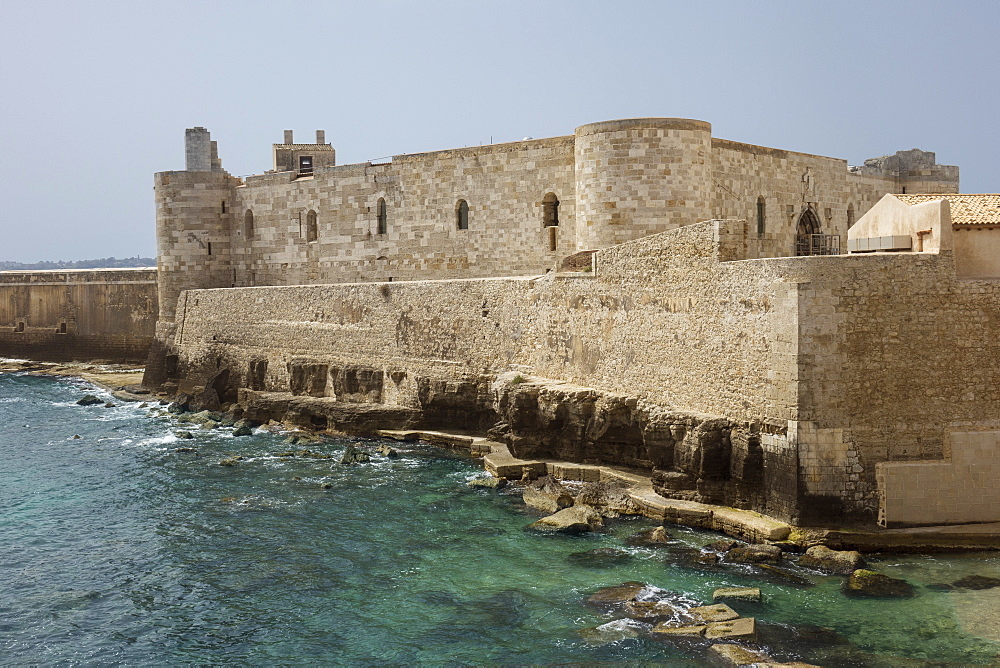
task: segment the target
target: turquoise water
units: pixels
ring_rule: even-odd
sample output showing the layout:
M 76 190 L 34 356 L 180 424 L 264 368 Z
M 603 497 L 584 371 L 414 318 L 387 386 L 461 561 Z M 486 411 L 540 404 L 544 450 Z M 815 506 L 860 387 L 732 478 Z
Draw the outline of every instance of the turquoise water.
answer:
M 840 578 L 797 571 L 812 587 L 771 583 L 749 570 L 700 570 L 690 563 L 691 550 L 720 536 L 671 526 L 677 545 L 662 551 L 625 547 L 625 537 L 650 525 L 646 520 L 617 521 L 605 533 L 579 537 L 541 536 L 522 530 L 533 518 L 516 495 L 469 489 L 465 482 L 481 473 L 476 462 L 429 446 L 403 443 L 399 460 L 375 457 L 370 465 L 331 468 L 331 461 L 273 456 L 291 447 L 270 433 L 235 439 L 228 430 L 196 431 L 194 440 L 177 440 L 175 418 L 154 415 L 137 405 L 79 407 L 73 402 L 91 389 L 78 382 L 0 373 L 0 658 L 4 664 L 476 665 L 501 664 L 704 665 L 704 647 L 667 645 L 641 637 L 598 643 L 580 633 L 614 618 L 581 605 L 583 597 L 602 587 L 636 579 L 708 603 L 714 588 L 728 584 L 762 586 L 766 603 L 743 612 L 765 623 L 761 637 L 778 659 L 806 658 L 823 665 L 912 665 L 894 657 L 962 665 L 992 662 L 998 655 L 1000 589 L 971 592 L 937 592 L 923 586 L 975 573 L 1000 578 L 1000 559 L 992 555 L 876 559 L 875 568 L 919 585 L 916 598 L 900 601 L 850 600 L 839 593 Z M 601 547 L 628 549 L 629 562 L 600 568 L 569 555 Z M 235 453 L 246 458 L 235 467 L 218 466 L 219 460 Z M 347 441 L 310 447 L 337 455 Z M 197 453 L 178 453 L 177 447 L 196 447 Z

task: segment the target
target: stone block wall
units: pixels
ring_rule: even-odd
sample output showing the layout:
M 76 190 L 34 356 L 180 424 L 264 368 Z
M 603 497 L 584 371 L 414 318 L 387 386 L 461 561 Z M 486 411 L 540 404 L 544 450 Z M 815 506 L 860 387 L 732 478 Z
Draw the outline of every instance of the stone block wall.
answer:
M 157 316 L 157 273 L 155 269 L 118 269 L 114 270 L 32 271 L 0 272 L 0 356 L 51 361 L 97 360 L 120 361 L 143 361 L 149 352 Z

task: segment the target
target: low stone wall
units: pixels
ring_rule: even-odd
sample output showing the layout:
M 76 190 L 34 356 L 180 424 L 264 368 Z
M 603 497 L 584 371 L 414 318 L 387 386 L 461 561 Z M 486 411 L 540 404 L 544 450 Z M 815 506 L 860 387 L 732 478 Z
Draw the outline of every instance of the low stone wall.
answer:
M 141 362 L 146 359 L 153 337 L 158 308 L 157 299 L 157 271 L 153 269 L 117 269 L 107 270 L 0 272 L 0 356 L 52 361 L 96 360 Z

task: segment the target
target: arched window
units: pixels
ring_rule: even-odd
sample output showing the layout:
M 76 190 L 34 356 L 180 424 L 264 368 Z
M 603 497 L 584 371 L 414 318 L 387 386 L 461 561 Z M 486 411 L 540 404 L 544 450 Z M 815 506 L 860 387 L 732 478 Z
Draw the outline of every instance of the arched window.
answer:
M 387 216 L 386 203 L 384 198 L 380 198 L 377 203 L 377 234 L 387 234 Z
M 467 230 L 469 227 L 469 207 L 466 200 L 462 199 L 458 201 L 456 208 L 456 219 L 457 229 L 462 230 Z
M 252 211 L 248 209 L 245 213 L 244 218 L 244 235 L 247 240 L 253 237 L 255 232 L 254 227 L 254 215 Z
M 310 210 L 307 214 L 306 221 L 306 233 L 307 241 L 310 242 L 316 241 L 318 237 L 317 214 L 314 210 Z
M 543 226 L 548 227 L 559 226 L 559 221 L 558 213 L 559 201 L 557 196 L 551 192 L 545 195 L 543 199 Z
M 764 196 L 759 196 L 757 202 L 757 236 L 762 237 L 765 232 L 766 210 L 766 206 Z
M 855 211 L 853 203 L 849 203 L 847 210 L 847 225 L 848 229 L 854 225 L 855 221 Z
M 807 208 L 800 216 L 796 228 L 796 255 L 800 256 L 816 254 L 813 247 L 814 235 L 820 234 L 820 223 L 818 217 L 812 208 Z

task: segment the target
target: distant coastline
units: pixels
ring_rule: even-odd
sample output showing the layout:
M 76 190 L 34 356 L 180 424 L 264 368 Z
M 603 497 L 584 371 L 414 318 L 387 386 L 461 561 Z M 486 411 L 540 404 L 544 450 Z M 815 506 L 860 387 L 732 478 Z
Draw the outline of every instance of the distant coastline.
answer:
M 67 261 L 43 261 L 32 263 L 25 263 L 13 261 L 0 260 L 0 271 L 48 270 L 75 269 L 106 269 L 152 267 L 156 267 L 156 259 L 151 257 L 142 257 L 116 258 L 112 257 L 89 260 Z

